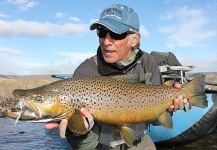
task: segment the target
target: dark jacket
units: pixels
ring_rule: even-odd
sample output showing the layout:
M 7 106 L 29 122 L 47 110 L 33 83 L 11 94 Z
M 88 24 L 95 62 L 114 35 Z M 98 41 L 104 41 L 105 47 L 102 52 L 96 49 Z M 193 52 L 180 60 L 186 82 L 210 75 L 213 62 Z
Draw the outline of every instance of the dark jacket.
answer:
M 110 64 L 104 61 L 100 48 L 98 48 L 97 53 L 97 55 L 85 60 L 83 63 L 81 63 L 75 71 L 73 75 L 73 77 L 77 77 L 86 76 L 84 77 L 99 76 L 120 75 L 124 74 L 137 73 L 140 77 L 140 81 L 146 83 L 144 84 L 160 85 L 162 82 L 161 74 L 153 56 L 141 50 L 137 53 L 135 60 L 132 63 L 125 67 L 116 65 L 117 64 Z M 108 131 L 107 127 L 99 127 L 99 125 L 95 124 L 91 131 L 89 132 L 85 135 L 79 136 L 75 136 L 68 130 L 67 129 L 66 135 L 67 139 L 71 145 L 73 149 L 93 149 L 99 142 L 99 140 L 102 145 L 104 138 L 99 137 L 99 133 L 101 132 Z M 146 130 L 146 125 L 145 127 L 143 123 L 138 125 L 133 125 L 135 126 L 134 130 L 138 130 L 138 135 L 139 133 L 141 137 L 141 133 L 140 128 L 144 128 L 142 130 Z
M 100 76 L 117 75 L 133 73 L 135 73 L 142 74 L 139 72 L 144 71 L 143 73 L 151 73 L 150 82 L 151 80 L 152 85 L 158 85 L 162 83 L 162 80 L 160 71 L 158 66 L 153 56 L 141 50 L 137 53 L 136 58 L 131 64 L 125 67 L 121 67 L 115 64 L 110 64 L 104 61 L 100 48 L 98 48 L 97 53 L 97 55 L 85 60 L 85 61 L 78 66 L 73 75 L 73 77 L 79 77 L 84 76 L 88 77 L 95 76 Z

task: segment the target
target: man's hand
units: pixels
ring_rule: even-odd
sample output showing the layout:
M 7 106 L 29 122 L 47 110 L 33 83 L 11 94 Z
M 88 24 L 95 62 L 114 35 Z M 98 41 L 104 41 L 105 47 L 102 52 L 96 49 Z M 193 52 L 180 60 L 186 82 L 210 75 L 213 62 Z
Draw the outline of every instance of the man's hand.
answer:
M 172 106 L 171 104 L 168 108 L 168 111 L 172 112 L 171 111 L 181 110 L 185 109 L 185 111 L 191 110 L 190 109 L 190 105 L 187 99 L 185 98 L 181 95 L 178 96 L 178 97 L 174 99 L 174 102 Z M 181 84 L 177 83 L 173 85 L 175 86 L 173 87 L 177 88 L 181 88 Z
M 45 124 L 45 128 L 48 129 L 53 129 L 59 127 L 59 133 L 61 138 L 65 138 L 65 132 L 68 122 L 68 120 L 66 119 L 62 119 L 59 125 L 57 122 L 49 122 Z M 81 108 L 81 110 L 80 110 L 84 117 L 85 124 L 88 130 L 88 131 L 93 127 L 94 123 L 93 117 L 89 111 L 85 108 Z

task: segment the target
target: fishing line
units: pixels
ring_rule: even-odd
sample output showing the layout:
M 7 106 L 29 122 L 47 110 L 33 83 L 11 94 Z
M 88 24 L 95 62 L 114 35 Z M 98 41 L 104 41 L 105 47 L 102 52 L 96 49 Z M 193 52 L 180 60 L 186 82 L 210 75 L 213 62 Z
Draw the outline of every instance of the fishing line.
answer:
M 25 104 L 26 103 L 22 100 L 20 100 L 18 106 L 20 107 L 20 111 L 18 116 L 15 122 L 15 126 L 16 126 L 18 121 L 20 118 L 23 112 L 23 108 Z

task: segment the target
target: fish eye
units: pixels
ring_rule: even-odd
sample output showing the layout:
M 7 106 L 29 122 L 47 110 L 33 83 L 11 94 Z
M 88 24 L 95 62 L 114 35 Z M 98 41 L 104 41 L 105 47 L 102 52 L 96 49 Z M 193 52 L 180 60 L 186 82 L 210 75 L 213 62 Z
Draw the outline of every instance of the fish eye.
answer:
M 35 99 L 35 101 L 40 102 L 42 101 L 42 96 L 36 96 Z

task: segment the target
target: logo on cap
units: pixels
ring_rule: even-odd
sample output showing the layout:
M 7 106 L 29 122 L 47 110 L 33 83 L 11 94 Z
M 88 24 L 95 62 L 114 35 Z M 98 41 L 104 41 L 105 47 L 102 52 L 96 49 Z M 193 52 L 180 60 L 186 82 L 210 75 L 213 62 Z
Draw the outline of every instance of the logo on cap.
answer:
M 122 10 L 121 12 L 120 8 L 113 6 L 114 7 L 110 7 L 104 10 L 102 18 L 103 17 L 110 17 L 108 16 L 116 17 L 120 19 L 122 19 Z

